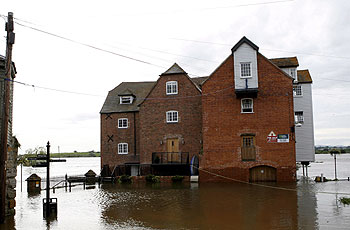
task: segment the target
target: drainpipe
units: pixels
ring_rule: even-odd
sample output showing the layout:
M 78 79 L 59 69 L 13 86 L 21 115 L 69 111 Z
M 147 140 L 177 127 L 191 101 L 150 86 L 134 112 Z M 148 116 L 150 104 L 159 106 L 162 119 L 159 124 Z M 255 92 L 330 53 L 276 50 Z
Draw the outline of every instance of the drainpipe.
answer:
M 133 113 L 134 117 L 133 116 L 134 120 L 133 118 L 134 121 L 134 155 L 136 158 L 136 112 Z

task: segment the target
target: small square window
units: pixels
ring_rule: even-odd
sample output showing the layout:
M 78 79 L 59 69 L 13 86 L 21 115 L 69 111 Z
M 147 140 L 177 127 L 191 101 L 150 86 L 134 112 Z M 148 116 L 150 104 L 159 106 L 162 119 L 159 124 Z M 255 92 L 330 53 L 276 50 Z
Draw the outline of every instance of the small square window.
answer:
M 178 122 L 178 111 L 169 111 L 167 112 L 166 113 L 166 119 L 167 123 L 174 123 Z
M 128 119 L 126 118 L 122 118 L 118 119 L 118 128 L 128 128 Z
M 295 112 L 295 121 L 296 125 L 298 123 L 303 123 L 304 122 L 303 111 L 299 111 Z
M 296 96 L 302 96 L 302 86 L 300 85 L 294 85 L 293 88 L 293 95 Z
M 128 154 L 128 144 L 126 143 L 119 143 L 118 146 L 118 154 Z
M 132 104 L 133 100 L 133 97 L 131 96 L 121 96 L 120 99 L 120 104 Z
M 178 94 L 178 86 L 177 81 L 168 81 L 170 82 L 166 82 L 166 93 L 167 95 Z
M 249 98 L 244 98 L 246 99 L 242 99 L 241 102 L 241 113 L 253 113 L 253 99 Z
M 248 78 L 252 76 L 251 73 L 251 63 L 249 62 L 244 62 L 239 64 L 241 64 L 241 78 Z

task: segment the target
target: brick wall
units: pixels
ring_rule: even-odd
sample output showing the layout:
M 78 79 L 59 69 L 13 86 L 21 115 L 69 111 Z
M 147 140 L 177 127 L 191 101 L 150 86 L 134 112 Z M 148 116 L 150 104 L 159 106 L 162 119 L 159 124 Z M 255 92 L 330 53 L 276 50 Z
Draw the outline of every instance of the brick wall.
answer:
M 232 54 L 224 62 L 210 77 L 202 87 L 203 94 L 209 96 L 203 96 L 202 104 L 203 108 L 203 150 L 204 154 L 201 158 L 200 167 L 209 171 L 219 173 L 226 176 L 237 179 L 247 181 L 249 180 L 249 168 L 260 165 L 265 165 L 273 167 L 277 169 L 277 181 L 290 181 L 295 180 L 295 141 L 291 138 L 295 136 L 291 132 L 290 127 L 294 126 L 293 103 L 292 80 L 260 54 L 258 54 L 258 83 L 259 91 L 256 99 L 254 97 L 254 113 L 248 114 L 241 114 L 241 100 L 237 98 L 234 89 L 234 68 Z M 255 134 L 256 148 L 256 161 L 242 162 L 241 157 L 241 134 L 250 133 Z M 267 136 L 272 130 L 277 134 L 290 134 L 290 143 L 267 143 Z M 202 171 L 200 174 L 200 181 L 217 180 L 213 176 Z
M 201 94 L 185 74 L 173 74 L 169 75 L 161 75 L 152 91 L 140 107 L 140 163 L 151 163 L 152 159 L 152 152 L 167 152 L 167 145 L 166 140 L 169 138 L 179 138 L 179 151 L 190 153 L 190 158 L 195 154 L 199 153 L 201 149 L 201 125 L 202 121 L 201 106 Z M 166 95 L 166 81 L 178 81 L 178 95 Z M 179 123 L 166 123 L 166 111 L 174 110 L 178 111 L 179 119 Z
M 113 170 L 114 166 L 126 163 L 137 162 L 139 158 L 138 154 L 139 150 L 139 137 L 138 132 L 139 116 L 138 112 L 129 112 L 127 113 L 113 113 L 108 115 L 106 114 L 101 114 L 101 164 L 101 168 L 104 164 L 108 164 L 111 170 Z M 118 143 L 128 143 L 128 154 L 118 154 Z M 128 128 L 118 128 L 118 118 L 128 118 Z M 136 157 L 135 154 L 135 128 L 136 130 Z M 108 139 L 110 135 L 110 138 L 113 134 L 112 141 Z M 134 127 L 134 116 L 136 123 L 136 127 Z

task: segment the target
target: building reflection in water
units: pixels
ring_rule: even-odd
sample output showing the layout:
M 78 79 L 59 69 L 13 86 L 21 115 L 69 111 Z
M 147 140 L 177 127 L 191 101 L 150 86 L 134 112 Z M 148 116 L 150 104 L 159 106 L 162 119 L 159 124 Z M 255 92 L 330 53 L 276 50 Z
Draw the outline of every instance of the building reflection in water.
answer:
M 108 225 L 137 227 L 177 229 L 179 228 L 194 229 L 301 229 L 312 229 L 317 225 L 316 200 L 313 192 L 308 191 L 307 184 L 299 186 L 298 192 L 268 188 L 244 184 L 220 184 L 191 184 L 183 185 L 161 184 L 152 185 L 134 184 L 125 186 L 119 185 L 104 185 L 101 190 L 103 195 L 99 197 L 101 204 L 102 217 L 104 224 Z M 295 183 L 277 185 L 293 189 L 298 189 Z

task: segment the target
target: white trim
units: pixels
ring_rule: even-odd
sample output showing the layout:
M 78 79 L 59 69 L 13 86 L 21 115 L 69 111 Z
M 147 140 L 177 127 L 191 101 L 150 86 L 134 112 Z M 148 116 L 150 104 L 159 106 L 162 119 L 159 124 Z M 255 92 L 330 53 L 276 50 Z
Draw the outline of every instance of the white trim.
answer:
M 179 120 L 178 111 L 170 110 L 172 111 L 167 111 L 166 114 L 166 122 L 169 123 L 178 123 Z M 176 116 L 173 115 L 176 114 Z M 175 118 L 177 119 L 174 119 Z
M 132 104 L 133 100 L 133 96 L 120 96 L 120 104 Z M 123 98 L 124 99 L 128 100 L 128 98 L 130 102 L 128 103 L 123 102 Z
M 254 113 L 254 105 L 253 98 L 242 98 L 241 101 L 241 113 Z M 244 109 L 243 106 L 243 100 L 250 100 L 251 102 L 251 110 L 253 111 L 248 112 L 244 112 L 243 109 Z M 245 108 L 248 109 L 250 108 Z
M 118 143 L 118 154 L 128 154 L 128 143 Z M 126 152 L 124 151 L 125 149 L 126 151 Z M 125 148 L 126 146 L 126 150 Z
M 248 78 L 252 78 L 252 63 L 250 62 L 240 62 L 240 78 L 244 78 L 242 79 Z M 247 65 L 245 64 L 249 64 L 249 71 L 250 75 L 244 76 L 242 76 L 242 65 Z
M 178 94 L 178 82 L 176 81 L 170 81 L 166 82 L 166 94 L 169 95 L 174 95 Z M 168 85 L 170 88 L 170 92 L 168 92 Z
M 125 129 L 129 127 L 128 122 L 128 118 L 119 118 L 118 121 L 118 128 L 123 129 Z M 126 126 L 123 126 L 124 124 L 123 120 L 124 122 L 126 119 Z

